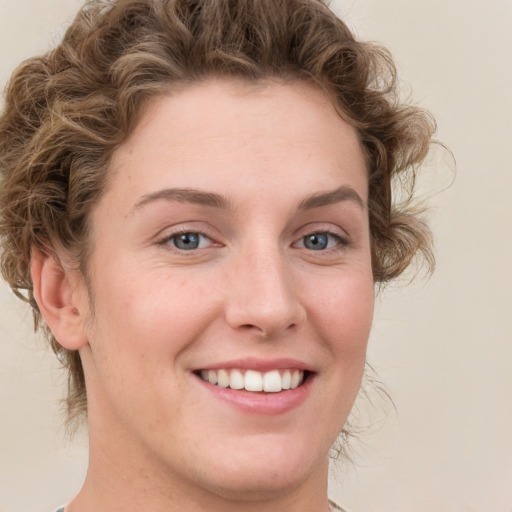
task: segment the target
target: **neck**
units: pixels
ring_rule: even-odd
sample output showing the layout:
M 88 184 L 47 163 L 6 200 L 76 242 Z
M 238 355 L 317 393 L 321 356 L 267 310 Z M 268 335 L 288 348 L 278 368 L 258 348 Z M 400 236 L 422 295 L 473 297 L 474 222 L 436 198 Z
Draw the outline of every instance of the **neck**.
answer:
M 285 510 L 292 510 L 296 512 L 326 512 L 330 510 L 328 503 L 326 487 L 322 492 L 311 493 L 304 487 L 269 496 L 262 493 L 258 496 L 253 493 L 247 496 L 222 494 L 195 488 L 186 493 L 185 486 L 167 484 L 165 489 L 153 487 L 149 481 L 150 477 L 146 477 L 146 482 L 137 482 L 133 477 L 128 479 L 123 477 L 109 480 L 98 485 L 101 476 L 93 473 L 91 468 L 80 492 L 70 505 L 66 508 L 66 512 L 94 512 L 98 511 L 121 512 L 137 512 L 141 510 L 147 510 L 153 512 L 176 512 L 185 510 L 191 512 L 281 512 Z
M 98 435 L 91 429 L 89 469 L 82 489 L 73 502 L 66 508 L 66 512 L 94 512 L 98 511 L 121 512 L 137 512 L 144 510 L 155 512 L 176 512 L 185 510 L 189 512 L 279 512 L 291 509 L 295 512 L 327 512 L 329 508 L 327 496 L 328 458 L 310 475 L 302 481 L 291 484 L 285 488 L 268 490 L 264 489 L 219 489 L 200 486 L 183 478 L 164 465 L 151 460 L 128 439 L 111 435 Z M 101 431 L 108 432 L 108 428 Z

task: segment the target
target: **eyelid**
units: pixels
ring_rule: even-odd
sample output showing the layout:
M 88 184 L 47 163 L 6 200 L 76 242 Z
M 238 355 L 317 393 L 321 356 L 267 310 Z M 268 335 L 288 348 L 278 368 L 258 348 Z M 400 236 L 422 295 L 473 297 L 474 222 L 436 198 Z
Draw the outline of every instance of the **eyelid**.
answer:
M 177 233 L 170 236 L 167 240 L 166 244 L 169 243 L 173 249 L 177 249 L 179 251 L 191 252 L 197 250 L 204 249 L 211 245 L 212 240 L 208 236 L 198 232 L 186 232 L 182 233 Z M 185 235 L 193 235 L 197 237 L 198 241 L 198 247 L 194 247 L 186 250 L 177 246 L 178 243 L 181 237 Z M 206 246 L 204 245 L 206 240 Z
M 157 238 L 156 245 L 161 246 L 179 253 L 192 252 L 209 249 L 208 248 L 217 246 L 218 247 L 222 246 L 209 231 L 213 230 L 195 227 L 191 224 L 183 223 L 185 224 L 174 227 L 169 227 L 161 231 L 161 233 Z M 200 247 L 196 249 L 182 250 L 170 243 L 172 239 L 184 234 L 196 234 L 209 240 L 210 242 L 207 247 Z
M 337 224 L 323 222 L 311 222 L 296 230 L 294 238 L 298 241 L 309 235 L 316 234 L 328 234 L 340 240 L 346 245 L 350 244 L 352 240 L 348 232 Z
M 334 247 L 328 247 L 314 251 L 319 253 L 323 252 L 325 253 L 330 251 L 343 249 L 349 245 L 349 240 L 345 237 L 334 231 L 325 229 L 320 229 L 316 230 L 310 231 L 300 237 L 293 245 L 302 249 L 311 250 L 305 246 L 304 241 L 305 238 L 312 235 L 326 235 L 336 240 L 336 243 Z

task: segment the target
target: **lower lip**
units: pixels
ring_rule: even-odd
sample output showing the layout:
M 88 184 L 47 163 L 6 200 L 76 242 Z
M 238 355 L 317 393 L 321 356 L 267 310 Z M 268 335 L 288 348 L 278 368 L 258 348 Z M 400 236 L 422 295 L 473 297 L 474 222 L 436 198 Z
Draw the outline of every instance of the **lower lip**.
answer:
M 193 375 L 205 389 L 218 399 L 228 403 L 232 406 L 245 412 L 263 415 L 276 415 L 283 414 L 300 406 L 307 398 L 310 392 L 314 377 L 311 373 L 304 383 L 294 389 L 281 391 L 276 393 L 254 392 L 243 390 L 234 390 L 230 388 L 223 388 L 202 380 L 199 376 Z

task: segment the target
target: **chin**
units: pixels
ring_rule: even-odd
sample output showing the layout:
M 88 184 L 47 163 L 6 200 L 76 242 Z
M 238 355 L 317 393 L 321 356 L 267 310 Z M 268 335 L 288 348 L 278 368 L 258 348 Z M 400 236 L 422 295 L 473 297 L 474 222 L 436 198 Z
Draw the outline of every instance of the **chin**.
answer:
M 236 501 L 260 501 L 269 500 L 279 496 L 283 496 L 293 491 L 299 487 L 306 481 L 309 475 L 298 469 L 283 468 L 278 470 L 270 471 L 268 469 L 255 471 L 253 467 L 246 470 L 239 470 L 230 474 L 225 476 L 222 480 L 212 484 L 210 488 L 212 492 L 220 497 Z
M 228 498 L 241 501 L 265 500 L 285 495 L 297 489 L 315 474 L 323 473 L 327 476 L 328 460 L 328 451 L 319 457 L 303 447 L 287 442 L 278 444 L 273 440 L 263 440 L 259 443 L 255 443 L 251 448 L 245 444 L 237 456 L 230 456 L 229 460 L 224 459 L 217 463 L 214 471 L 209 471 L 205 478 L 209 480 L 210 491 L 224 498 Z M 225 453 L 235 454 L 234 450 Z M 215 475 L 212 481 L 211 476 Z

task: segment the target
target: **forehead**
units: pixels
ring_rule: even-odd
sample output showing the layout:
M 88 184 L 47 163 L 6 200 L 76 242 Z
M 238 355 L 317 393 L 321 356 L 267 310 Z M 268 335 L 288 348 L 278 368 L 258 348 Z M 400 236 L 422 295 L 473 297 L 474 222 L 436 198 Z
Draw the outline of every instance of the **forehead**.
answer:
M 263 82 L 253 84 L 237 81 L 212 80 L 149 99 L 138 122 L 128 140 L 114 153 L 111 165 L 112 178 L 149 191 L 168 184 L 174 186 L 189 186 L 199 180 L 209 189 L 222 189 L 232 185 L 239 179 L 239 186 L 256 192 L 263 176 L 267 186 L 280 185 L 286 180 L 307 181 L 310 188 L 331 188 L 342 179 L 352 180 L 365 198 L 367 182 L 364 157 L 356 130 L 340 117 L 326 94 L 311 85 L 300 82 L 293 83 Z

